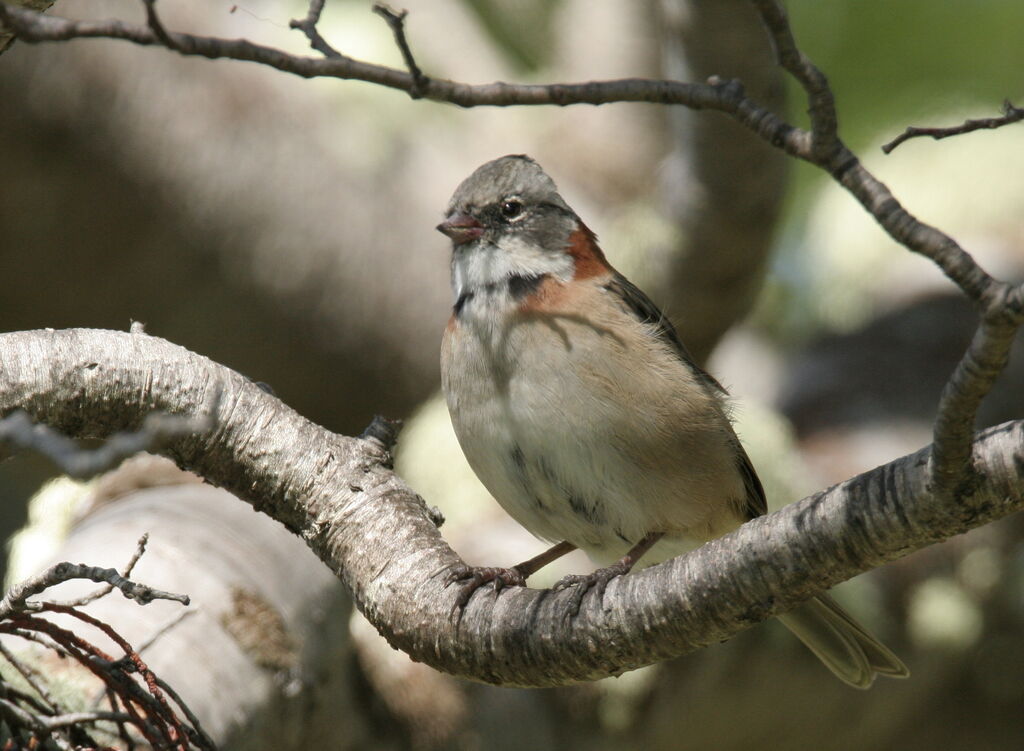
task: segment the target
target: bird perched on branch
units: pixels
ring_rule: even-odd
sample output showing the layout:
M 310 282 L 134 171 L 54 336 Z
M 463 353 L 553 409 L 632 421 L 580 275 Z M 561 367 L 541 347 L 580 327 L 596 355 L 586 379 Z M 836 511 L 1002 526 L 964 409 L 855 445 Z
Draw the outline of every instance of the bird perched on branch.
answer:
M 453 240 L 451 279 L 456 302 L 441 345 L 442 382 L 455 432 L 472 469 L 510 516 L 539 538 L 559 542 L 549 550 L 513 568 L 461 568 L 451 576 L 464 586 L 457 607 L 462 607 L 480 585 L 522 586 L 537 569 L 578 547 L 598 561 L 615 561 L 589 574 L 565 577 L 555 589 L 575 588 L 577 609 L 585 592 L 629 571 L 638 561 L 659 562 L 718 536 L 767 511 L 761 483 L 728 418 L 723 387 L 693 361 L 670 323 L 644 293 L 608 264 L 592 233 L 560 195 L 552 179 L 531 158 L 514 154 L 483 164 L 456 189 L 439 230 Z M 779 618 L 842 680 L 861 689 L 869 686 L 877 673 L 901 678 L 909 673 L 903 663 L 828 597 L 822 594 Z

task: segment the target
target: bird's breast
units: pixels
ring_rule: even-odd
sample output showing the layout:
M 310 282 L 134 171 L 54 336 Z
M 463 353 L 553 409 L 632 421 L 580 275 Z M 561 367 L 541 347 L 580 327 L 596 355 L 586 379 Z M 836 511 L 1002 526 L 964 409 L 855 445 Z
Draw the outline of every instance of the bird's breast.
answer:
M 727 526 L 736 526 L 730 496 L 743 495 L 727 466 L 732 457 L 725 444 L 732 432 L 718 402 L 696 383 L 692 373 L 644 326 L 621 311 L 601 290 L 600 284 L 567 284 L 548 278 L 521 301 L 480 295 L 465 303 L 449 323 L 442 346 L 442 382 L 456 434 L 472 468 L 490 492 L 513 518 L 542 539 L 567 540 L 586 549 L 625 550 L 653 530 L 705 539 L 728 517 Z M 712 469 L 726 463 L 725 483 Z

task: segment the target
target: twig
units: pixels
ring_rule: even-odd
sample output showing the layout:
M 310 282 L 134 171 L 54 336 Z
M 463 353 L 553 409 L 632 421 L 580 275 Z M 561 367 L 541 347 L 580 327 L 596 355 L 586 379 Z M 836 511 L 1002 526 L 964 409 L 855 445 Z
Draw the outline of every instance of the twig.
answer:
M 182 610 L 176 615 L 157 628 L 151 635 L 139 643 L 135 651 L 141 654 L 164 635 L 186 618 L 200 612 L 196 609 Z M 90 707 L 97 708 L 103 700 L 106 694 L 109 700 L 109 691 L 99 690 L 89 703 Z
M 43 724 L 48 731 L 72 725 L 105 721 L 117 723 L 122 723 L 131 719 L 128 713 L 103 711 L 89 711 L 82 712 L 67 713 L 50 717 L 43 719 Z
M 89 594 L 83 596 L 79 598 L 61 603 L 66 606 L 77 607 L 86 605 L 103 597 L 113 591 L 114 585 L 108 583 L 103 587 Z M 130 577 L 133 569 L 145 551 L 149 537 L 149 533 L 144 533 L 138 540 L 136 549 L 132 556 L 120 573 L 122 577 L 126 578 Z
M 155 7 L 156 0 L 143 0 L 146 12 L 147 22 L 149 27 L 153 32 L 156 37 L 163 45 L 172 50 L 177 50 L 176 44 L 170 36 L 161 21 Z
M 106 582 L 119 589 L 125 597 L 135 600 L 141 604 L 147 604 L 155 599 L 162 599 L 176 601 L 188 606 L 190 600 L 187 595 L 166 592 L 136 583 L 120 575 L 116 570 L 66 562 L 53 565 L 45 571 L 11 588 L 0 603 L 0 621 L 19 611 L 32 610 L 56 610 L 59 606 L 54 603 L 33 604 L 26 602 L 27 598 L 34 596 L 48 588 L 60 583 L 74 579 L 86 579 L 98 582 Z
M 819 164 L 827 161 L 841 144 L 838 139 L 838 120 L 833 93 L 826 77 L 797 46 L 785 9 L 775 0 L 752 0 L 768 30 L 775 48 L 779 64 L 796 79 L 808 94 L 812 127 L 812 137 L 811 150 L 815 157 L 812 161 Z
M 199 719 L 185 702 L 181 698 L 179 694 L 168 684 L 157 676 L 154 676 L 156 684 L 164 691 L 165 691 L 185 715 L 195 732 L 197 738 L 193 738 L 201 748 L 209 749 L 211 751 L 215 751 L 216 747 L 214 742 L 202 726 Z
M 881 147 L 884 153 L 889 154 L 898 146 L 904 142 L 915 137 L 928 136 L 936 140 L 940 140 L 948 137 L 967 133 L 982 129 L 994 129 L 1024 120 L 1024 108 L 1019 108 L 1013 105 L 1008 99 L 1003 102 L 1003 115 L 999 117 L 976 119 L 969 119 L 960 125 L 947 127 L 921 127 L 911 126 L 891 141 Z
M 127 724 L 130 720 L 130 715 L 128 720 L 117 723 L 118 731 L 118 737 L 124 742 L 126 751 L 134 751 L 136 743 L 129 733 Z M 105 686 L 104 692 L 109 702 L 112 712 L 117 712 L 119 704 L 121 700 L 118 694 L 109 686 Z
M 7 627 L 3 632 L 38 644 L 49 651 L 53 652 L 63 659 L 72 656 L 61 645 L 44 635 L 31 631 L 14 627 Z
M 418 99 L 423 97 L 429 80 L 423 73 L 416 63 L 405 35 L 404 20 L 408 13 L 407 9 L 397 12 L 383 2 L 375 2 L 372 8 L 373 12 L 383 17 L 391 29 L 406 66 L 412 78 L 412 85 L 409 92 L 411 99 Z
M 11 698 L 25 703 L 42 713 L 52 713 L 52 709 L 37 697 L 27 692 L 10 685 L 3 684 L 0 679 L 0 696 L 7 698 Z
M 0 632 L 8 633 L 13 628 L 33 630 L 46 634 L 63 646 L 69 654 L 121 697 L 127 714 L 151 745 L 186 751 L 190 738 L 180 719 L 168 704 L 153 674 L 132 647 L 109 625 L 78 610 L 51 603 L 45 606 L 48 611 L 71 616 L 100 630 L 123 651 L 124 657 L 118 660 L 71 631 L 45 619 L 26 615 L 14 615 L 9 620 L 0 621 Z M 129 673 L 136 673 L 144 680 L 145 688 L 131 677 Z
M 136 650 L 140 654 L 151 646 L 163 636 L 186 618 L 200 611 L 194 609 L 180 611 L 160 626 L 148 637 L 137 645 Z
M 143 679 L 153 700 L 160 709 L 160 715 L 163 722 L 159 727 L 172 743 L 181 747 L 185 751 L 185 745 L 188 741 L 188 736 L 180 719 L 170 707 L 163 693 L 158 685 L 156 677 L 129 643 L 109 625 L 76 609 L 51 603 L 43 606 L 46 610 L 72 616 L 100 630 L 124 652 L 124 660 L 131 664 Z
M 350 60 L 329 44 L 320 34 L 317 28 L 326 0 L 310 0 L 308 11 L 305 19 L 292 19 L 289 23 L 290 28 L 302 30 L 309 40 L 311 47 L 320 52 L 328 59 L 341 60 Z
M 0 644 L 0 653 L 18 672 L 26 682 L 40 697 L 50 712 L 56 712 L 56 704 L 44 686 L 37 681 L 38 677 L 32 669 L 14 656 L 1 641 Z

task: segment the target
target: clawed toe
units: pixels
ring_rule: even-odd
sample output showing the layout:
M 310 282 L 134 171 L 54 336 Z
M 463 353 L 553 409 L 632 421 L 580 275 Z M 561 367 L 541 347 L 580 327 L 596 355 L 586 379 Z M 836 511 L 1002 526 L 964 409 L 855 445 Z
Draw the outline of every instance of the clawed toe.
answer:
M 579 612 L 584 595 L 591 589 L 595 588 L 599 599 L 603 597 L 607 585 L 611 580 L 628 572 L 630 568 L 619 563 L 595 571 L 587 575 L 568 575 L 557 582 L 551 589 L 555 592 L 572 589 L 573 595 L 565 615 L 569 618 L 574 618 Z
M 525 586 L 526 582 L 522 573 L 514 568 L 486 567 L 474 567 L 462 565 L 452 569 L 448 574 L 446 585 L 459 584 L 460 590 L 451 612 L 452 616 L 458 618 L 476 590 L 493 581 L 496 595 L 503 587 L 520 586 Z

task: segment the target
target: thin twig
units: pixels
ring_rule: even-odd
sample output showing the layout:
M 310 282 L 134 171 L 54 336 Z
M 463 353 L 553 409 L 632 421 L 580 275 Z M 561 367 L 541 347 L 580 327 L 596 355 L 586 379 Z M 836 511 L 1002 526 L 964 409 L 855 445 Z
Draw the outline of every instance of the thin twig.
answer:
M 185 745 L 188 741 L 188 736 L 180 719 L 167 702 L 166 698 L 158 685 L 156 677 L 129 643 L 108 624 L 76 609 L 50 603 L 44 606 L 47 610 L 72 616 L 100 630 L 109 638 L 116 643 L 124 653 L 126 661 L 132 664 L 144 681 L 150 694 L 160 709 L 163 722 L 160 726 L 161 731 L 170 736 L 170 740 L 181 747 L 182 751 L 186 751 Z
M 311 0 L 306 17 L 302 19 L 292 19 L 289 23 L 290 28 L 302 30 L 309 40 L 311 47 L 329 59 L 340 60 L 350 60 L 330 45 L 320 34 L 317 28 L 326 0 Z
M 131 719 L 129 714 L 121 712 L 94 711 L 76 712 L 42 718 L 43 723 L 48 731 L 77 724 L 92 723 L 103 721 L 122 723 Z
M 171 38 L 159 17 L 155 6 L 156 0 L 143 0 L 146 12 L 147 24 L 157 38 L 163 45 L 172 50 L 177 50 L 176 43 Z
M 36 679 L 39 677 L 34 670 L 20 660 L 0 641 L 0 653 L 18 672 L 26 682 L 39 696 L 48 708 L 51 713 L 56 711 L 56 703 L 45 687 Z
M 130 720 L 130 715 L 128 720 L 117 723 L 118 731 L 118 737 L 124 742 L 126 751 L 134 751 L 135 747 L 135 742 L 129 733 L 127 724 Z M 121 700 L 118 694 L 109 686 L 105 686 L 105 694 L 110 705 L 111 712 L 117 713 L 119 703 Z
M 190 601 L 187 595 L 172 593 L 159 590 L 134 582 L 120 575 L 116 570 L 66 562 L 62 562 L 52 566 L 45 571 L 11 588 L 0 603 L 0 620 L 8 617 L 13 613 L 26 610 L 56 610 L 60 605 L 53 603 L 34 604 L 26 602 L 29 597 L 33 597 L 48 588 L 73 579 L 86 579 L 97 582 L 106 582 L 119 589 L 125 597 L 135 600 L 141 604 L 147 604 L 155 599 L 173 600 L 188 606 Z
M 175 703 L 185 715 L 195 732 L 196 738 L 192 738 L 193 742 L 197 742 L 197 745 L 210 751 L 216 751 L 216 746 L 213 740 L 207 733 L 203 727 L 199 719 L 173 688 L 162 679 L 155 675 L 156 683 Z
M 194 609 L 184 610 L 180 611 L 160 626 L 148 637 L 138 644 L 136 651 L 140 654 L 151 646 L 163 636 L 185 619 L 195 614 L 200 611 Z
M 407 10 L 396 11 L 384 3 L 376 1 L 372 7 L 373 12 L 383 17 L 391 29 L 406 66 L 412 78 L 412 85 L 409 92 L 411 98 L 416 99 L 422 98 L 430 79 L 425 75 L 416 63 L 405 35 L 404 20 L 408 14 Z
M 26 615 L 14 615 L 6 620 L 0 620 L 0 631 L 7 633 L 13 628 L 43 632 L 62 646 L 69 656 L 85 667 L 106 685 L 126 699 L 130 696 L 134 701 L 124 701 L 125 710 L 131 717 L 133 723 L 153 747 L 169 746 L 173 745 L 173 729 L 168 727 L 160 704 L 135 681 L 130 678 L 121 662 L 73 632 L 45 619 Z M 58 610 L 98 627 L 120 645 L 125 642 L 108 626 L 71 608 Z M 158 721 L 155 726 L 140 713 L 139 707 L 145 707 L 147 717 Z
M 61 645 L 44 635 L 31 631 L 14 627 L 8 627 L 3 630 L 3 633 L 9 634 L 38 644 L 47 650 L 56 654 L 61 658 L 67 658 L 72 656 Z
M 37 711 L 44 714 L 52 714 L 54 710 L 34 695 L 10 685 L 5 685 L 0 680 L 0 695 L 22 702 L 29 705 Z
M 826 162 L 840 143 L 838 139 L 838 120 L 833 93 L 826 77 L 799 48 L 795 40 L 786 11 L 777 0 L 752 0 L 768 30 L 776 51 L 779 64 L 797 80 L 808 95 L 812 129 L 812 150 L 817 164 Z
M 103 587 L 91 593 L 76 599 L 62 602 L 63 606 L 78 607 L 83 606 L 102 598 L 112 592 L 114 588 L 113 584 L 108 583 Z M 120 573 L 122 577 L 128 578 L 141 557 L 144 554 L 149 537 L 149 533 L 144 533 L 138 540 L 136 549 L 132 556 Z
M 891 141 L 881 147 L 884 153 L 889 154 L 898 146 L 909 139 L 925 136 L 938 140 L 983 129 L 994 129 L 1024 120 L 1024 108 L 1019 108 L 1013 105 L 1008 99 L 1003 102 L 1003 115 L 998 117 L 975 119 L 969 119 L 960 125 L 947 127 L 921 127 L 911 126 Z

